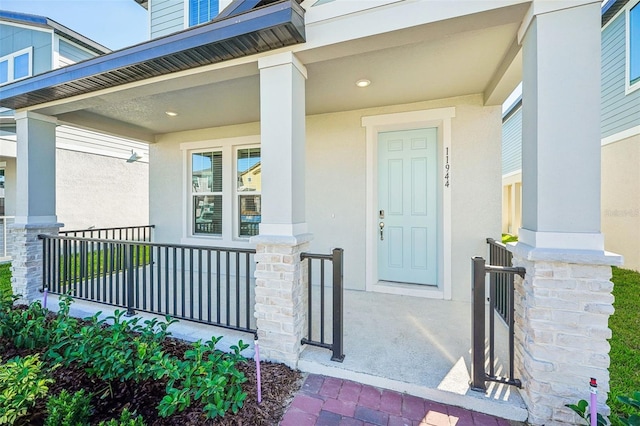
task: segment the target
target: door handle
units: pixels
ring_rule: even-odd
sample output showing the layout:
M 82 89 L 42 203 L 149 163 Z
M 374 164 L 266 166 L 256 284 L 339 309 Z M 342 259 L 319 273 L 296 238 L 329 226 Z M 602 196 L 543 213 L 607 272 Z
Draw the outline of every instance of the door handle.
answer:
M 381 222 L 379 223 L 380 235 L 380 239 L 381 241 L 384 240 L 383 232 L 384 226 L 385 226 L 383 222 Z

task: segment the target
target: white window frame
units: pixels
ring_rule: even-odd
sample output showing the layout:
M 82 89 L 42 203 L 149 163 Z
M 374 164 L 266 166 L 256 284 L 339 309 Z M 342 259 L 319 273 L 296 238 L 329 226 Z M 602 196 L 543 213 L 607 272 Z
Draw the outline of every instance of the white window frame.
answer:
M 235 181 L 233 186 L 234 200 L 234 211 L 235 215 L 234 222 L 234 229 L 233 233 L 236 239 L 241 240 L 249 240 L 250 237 L 246 236 L 240 236 L 240 204 L 239 199 L 240 195 L 260 195 L 262 198 L 262 191 L 244 192 L 238 191 L 237 179 L 234 179 Z M 238 160 L 238 151 L 244 149 L 261 148 L 260 144 L 249 145 L 235 146 L 233 162 L 234 162 L 234 168 L 233 177 L 236 178 L 238 174 L 237 164 Z M 262 162 L 262 149 L 260 153 Z
M 625 8 L 625 79 L 625 94 L 627 95 L 639 89 L 640 89 L 640 80 L 631 85 L 630 67 L 631 63 L 631 40 L 630 36 L 631 30 L 630 22 L 631 10 L 636 7 L 640 8 L 640 2 L 640 0 L 633 1 L 633 0 L 627 4 Z M 635 54 L 640 55 L 640 51 Z M 637 11 L 640 15 L 640 9 Z
M 183 188 L 182 205 L 183 209 L 182 220 L 183 227 L 181 243 L 193 245 L 213 245 L 231 247 L 248 247 L 249 237 L 239 237 L 239 225 L 237 179 L 237 153 L 239 149 L 261 147 L 259 134 L 243 137 L 220 139 L 214 139 L 202 141 L 181 143 L 180 147 L 183 157 Z M 223 205 L 222 210 L 222 235 L 215 235 L 195 234 L 193 227 L 193 194 L 191 189 L 192 181 L 192 153 L 222 151 L 222 171 L 223 175 L 222 190 Z
M 189 194 L 188 196 L 190 205 L 189 208 L 189 225 L 191 228 L 191 235 L 195 237 L 217 238 L 218 239 L 222 237 L 225 224 L 224 212 L 222 212 L 221 234 L 214 234 L 196 233 L 194 227 L 194 208 L 194 198 L 198 196 L 221 196 L 223 210 L 225 202 L 224 187 L 226 182 L 226 178 L 224 172 L 224 163 L 225 159 L 223 150 L 219 148 L 205 148 L 203 149 L 195 149 L 189 151 L 189 157 L 188 161 L 189 167 L 190 184 L 188 190 Z M 215 191 L 193 192 L 193 154 L 201 154 L 205 153 L 220 153 L 221 157 L 222 171 L 221 176 L 222 180 L 221 185 L 221 191 Z
M 0 86 L 31 77 L 33 74 L 33 46 L 28 47 L 4 56 L 0 58 L 0 62 L 8 61 L 8 66 L 7 75 L 8 79 L 5 83 L 0 83 Z M 28 68 L 28 72 L 26 76 L 16 79 L 14 77 L 14 59 L 19 56 L 24 55 L 22 54 L 29 53 Z

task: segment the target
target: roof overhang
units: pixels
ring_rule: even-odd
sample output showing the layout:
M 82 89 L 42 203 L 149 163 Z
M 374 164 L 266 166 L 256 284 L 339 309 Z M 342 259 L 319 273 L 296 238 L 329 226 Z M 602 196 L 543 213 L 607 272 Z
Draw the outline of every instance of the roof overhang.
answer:
M 304 9 L 294 0 L 283 0 L 278 2 L 223 19 L 217 20 L 164 37 L 140 44 L 0 87 L 0 106 L 15 109 L 26 108 L 40 104 L 147 79 L 193 68 L 234 59 L 300 43 L 305 42 Z

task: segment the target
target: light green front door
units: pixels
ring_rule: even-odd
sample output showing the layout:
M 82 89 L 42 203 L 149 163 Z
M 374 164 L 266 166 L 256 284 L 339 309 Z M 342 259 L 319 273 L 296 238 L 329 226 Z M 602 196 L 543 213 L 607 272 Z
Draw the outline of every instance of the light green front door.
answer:
M 377 231 L 378 251 L 378 280 L 386 281 L 433 285 L 437 283 L 437 135 L 435 128 L 378 133 L 378 227 Z

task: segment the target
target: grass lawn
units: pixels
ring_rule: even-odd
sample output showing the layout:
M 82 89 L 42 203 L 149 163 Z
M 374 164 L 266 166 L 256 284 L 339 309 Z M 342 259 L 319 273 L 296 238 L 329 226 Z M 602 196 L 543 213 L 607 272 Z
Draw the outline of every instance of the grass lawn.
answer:
M 630 409 L 617 401 L 617 396 L 624 395 L 630 395 L 636 391 L 640 391 L 640 273 L 633 271 L 614 267 L 612 281 L 614 282 L 615 312 L 608 322 L 613 334 L 610 343 L 611 347 L 610 384 L 609 404 L 612 410 L 612 414 L 631 413 Z
M 8 263 L 0 265 L 0 293 L 11 292 L 11 273 L 10 269 L 11 263 Z

